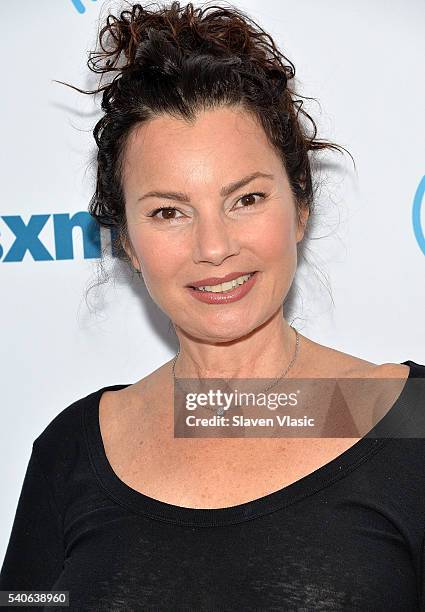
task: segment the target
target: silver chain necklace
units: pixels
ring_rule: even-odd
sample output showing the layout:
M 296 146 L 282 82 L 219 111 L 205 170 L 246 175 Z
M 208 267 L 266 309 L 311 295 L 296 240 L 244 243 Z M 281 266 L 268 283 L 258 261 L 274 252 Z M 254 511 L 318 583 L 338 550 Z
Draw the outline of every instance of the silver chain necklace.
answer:
M 294 330 L 296 339 L 295 343 L 295 347 L 294 354 L 292 359 L 287 367 L 278 379 L 261 392 L 265 393 L 267 391 L 272 388 L 285 377 L 288 372 L 295 362 L 298 354 L 299 340 L 299 335 L 297 330 L 291 325 L 290 327 Z M 186 392 L 186 391 L 179 382 L 176 377 L 175 372 L 175 366 L 177 358 L 180 353 L 180 348 L 172 361 L 172 371 L 174 383 L 183 391 Z M 224 408 L 220 406 L 217 410 L 208 406 L 204 406 L 209 409 L 215 411 L 218 416 L 222 416 L 224 413 Z M 228 383 L 230 379 L 225 379 L 226 383 Z

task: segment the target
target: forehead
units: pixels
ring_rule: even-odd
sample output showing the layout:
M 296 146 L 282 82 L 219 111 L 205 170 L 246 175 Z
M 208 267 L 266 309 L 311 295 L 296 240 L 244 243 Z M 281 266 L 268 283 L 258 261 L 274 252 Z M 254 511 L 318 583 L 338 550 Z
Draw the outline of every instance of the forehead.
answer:
M 142 180 L 161 179 L 180 179 L 198 176 L 204 180 L 217 178 L 221 180 L 230 174 L 237 176 L 242 172 L 258 170 L 259 163 L 265 171 L 278 171 L 280 160 L 268 141 L 264 131 L 253 115 L 241 109 L 229 108 L 220 108 L 199 113 L 192 124 L 168 115 L 157 117 L 137 126 L 129 136 L 124 153 L 124 182 L 128 184 Z

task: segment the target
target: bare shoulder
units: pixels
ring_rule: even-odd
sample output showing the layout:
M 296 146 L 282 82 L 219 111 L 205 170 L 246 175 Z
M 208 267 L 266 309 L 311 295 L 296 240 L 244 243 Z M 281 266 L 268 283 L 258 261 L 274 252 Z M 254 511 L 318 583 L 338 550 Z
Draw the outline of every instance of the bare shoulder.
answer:
M 304 355 L 303 360 L 309 376 L 360 378 L 407 378 L 410 368 L 405 364 L 386 362 L 388 363 L 378 364 L 318 343 L 311 340 L 306 337 L 302 336 L 304 348 Z
M 377 379 L 381 378 L 384 379 L 404 379 L 408 377 L 410 369 L 408 365 L 397 363 L 391 363 L 391 362 L 380 364 L 371 363 L 366 361 L 360 360 L 360 363 L 353 363 L 353 367 L 349 372 L 352 377 L 372 378 Z
M 378 365 L 377 365 L 372 375 L 377 378 L 400 378 L 404 379 L 408 377 L 410 370 L 409 366 L 405 364 L 399 363 L 393 363 L 390 362 Z
M 159 396 L 163 397 L 167 391 L 167 382 L 169 384 L 167 377 L 167 364 L 163 364 L 161 367 L 147 375 L 138 381 L 122 389 L 111 391 L 107 391 L 102 394 L 99 406 L 99 418 L 103 434 L 103 432 L 114 434 L 120 433 L 124 433 L 124 429 L 135 420 L 138 421 L 142 410 L 146 418 L 151 411 L 154 405 Z

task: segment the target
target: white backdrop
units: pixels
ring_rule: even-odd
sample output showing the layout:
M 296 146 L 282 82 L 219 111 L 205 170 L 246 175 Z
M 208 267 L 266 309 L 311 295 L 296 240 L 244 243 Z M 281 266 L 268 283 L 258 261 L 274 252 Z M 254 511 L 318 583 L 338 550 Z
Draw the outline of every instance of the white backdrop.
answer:
M 91 98 L 51 81 L 62 80 L 84 88 L 88 87 L 87 52 L 95 44 L 98 15 L 122 4 L 118 1 L 86 0 L 39 0 L 25 3 L 3 2 L 2 17 L 2 192 L 0 213 L 1 337 L 1 482 L 2 488 L 0 558 L 4 555 L 32 443 L 52 418 L 73 401 L 105 385 L 134 382 L 172 357 L 176 349 L 174 333 L 169 331 L 168 320 L 151 301 L 140 280 L 131 280 L 122 266 L 114 264 L 114 281 L 101 288 L 90 312 L 83 296 L 94 277 L 98 260 L 94 252 L 84 248 L 82 231 L 76 226 L 68 243 L 60 232 L 61 216 L 85 212 L 95 183 L 89 163 L 95 149 L 91 131 L 100 114 Z M 425 121 L 424 116 L 425 83 L 423 76 L 425 5 L 422 0 L 358 0 L 344 3 L 337 0 L 285 0 L 260 2 L 235 0 L 234 4 L 246 11 L 274 36 L 284 53 L 295 63 L 300 93 L 317 98 L 320 104 L 304 103 L 319 125 L 319 137 L 333 140 L 349 149 L 358 164 L 356 174 L 348 157 L 331 156 L 339 165 L 322 172 L 313 237 L 323 237 L 309 242 L 306 256 L 311 265 L 301 264 L 296 278 L 297 298 L 292 311 L 298 331 L 318 342 L 377 363 L 411 360 L 425 364 L 425 205 L 423 195 Z M 43 227 L 30 250 L 23 248 L 22 228 L 31 221 Z

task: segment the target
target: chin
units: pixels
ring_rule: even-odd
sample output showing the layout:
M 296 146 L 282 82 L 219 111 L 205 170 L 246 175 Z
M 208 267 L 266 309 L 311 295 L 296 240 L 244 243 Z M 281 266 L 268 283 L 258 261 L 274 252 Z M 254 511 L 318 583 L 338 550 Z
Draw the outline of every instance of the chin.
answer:
M 237 318 L 231 317 L 230 318 L 206 322 L 206 325 L 202 325 L 190 331 L 191 335 L 201 339 L 202 340 L 212 342 L 229 342 L 237 340 L 244 337 L 253 331 L 258 326 L 258 322 L 250 326 L 246 320 L 241 320 L 241 316 Z M 185 329 L 184 325 L 182 328 Z

